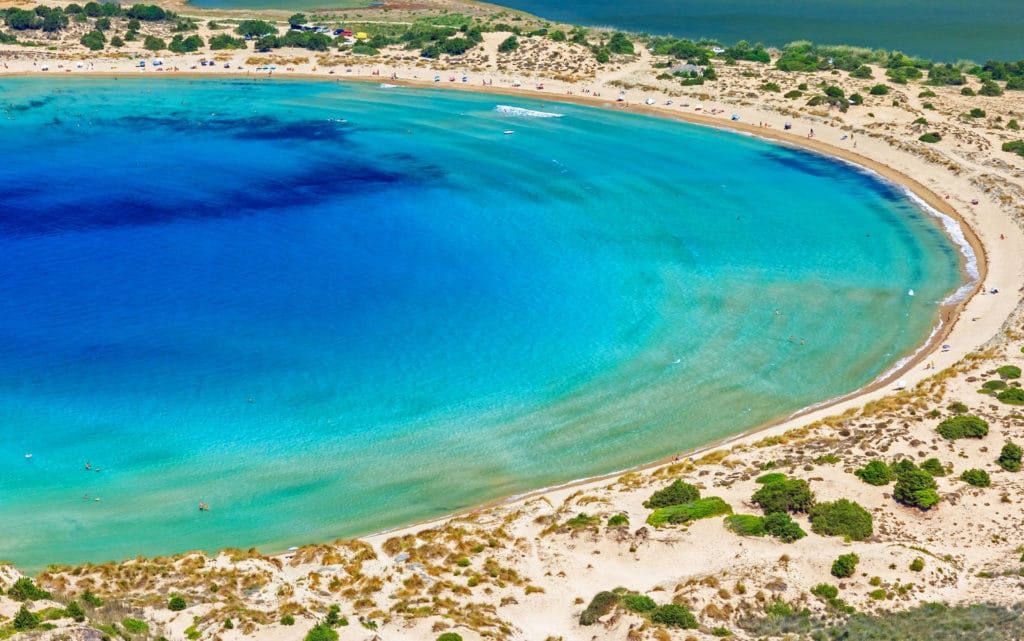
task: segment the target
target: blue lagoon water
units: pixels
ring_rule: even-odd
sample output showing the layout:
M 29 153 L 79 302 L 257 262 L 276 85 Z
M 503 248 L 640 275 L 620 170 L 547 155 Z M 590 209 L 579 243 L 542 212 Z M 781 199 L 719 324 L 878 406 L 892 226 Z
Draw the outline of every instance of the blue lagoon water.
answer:
M 280 546 L 364 533 L 533 488 L 626 467 L 735 433 L 867 383 L 920 343 L 936 321 L 938 303 L 961 283 L 957 249 L 897 188 L 826 158 L 725 132 L 585 107 L 482 95 L 347 83 L 157 80 L 3 79 L 0 161 L 0 490 L 0 557 L 27 566 L 225 547 Z M 561 116 L 528 117 L 502 104 Z

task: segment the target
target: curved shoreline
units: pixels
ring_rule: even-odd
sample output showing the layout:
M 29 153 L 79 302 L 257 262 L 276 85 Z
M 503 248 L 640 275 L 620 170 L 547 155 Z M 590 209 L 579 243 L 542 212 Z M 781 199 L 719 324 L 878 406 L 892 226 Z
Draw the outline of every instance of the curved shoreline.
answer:
M 957 210 L 918 180 L 884 163 L 815 139 L 726 119 L 639 105 L 625 105 L 598 98 L 541 93 L 502 87 L 483 87 L 400 79 L 389 82 L 399 85 L 420 88 L 443 88 L 582 105 L 676 120 L 692 124 L 752 135 L 779 144 L 787 145 L 847 162 L 906 189 L 932 208 L 956 221 L 974 252 L 978 262 L 978 276 L 973 286 L 962 300 L 938 306 L 939 321 L 929 338 L 907 355 L 901 355 L 895 362 L 908 358 L 902 366 L 889 368 L 870 383 L 846 394 L 811 405 L 754 428 L 718 439 L 680 455 L 694 456 L 767 431 L 793 420 L 803 418 L 844 403 L 859 402 L 928 358 L 960 322 L 964 309 L 976 296 L 989 271 L 989 254 L 973 227 Z M 523 500 L 558 489 L 571 488 L 613 478 L 626 472 L 654 468 L 671 461 L 673 456 L 619 470 L 496 499 L 443 515 L 351 538 L 370 538 L 443 521 L 490 507 Z M 380 83 L 379 78 L 291 73 L 284 77 L 243 76 L 236 73 L 211 73 L 167 72 L 157 77 L 250 79 L 267 81 L 292 79 L 303 80 Z M 122 72 L 79 73 L 71 77 L 140 77 L 153 78 L 152 74 L 127 76 Z M 0 73 L 0 76 L 28 76 L 43 77 L 55 75 L 43 73 Z M 958 244 L 940 222 L 935 221 L 953 244 Z M 962 252 L 959 260 L 961 273 L 967 275 L 964 259 Z

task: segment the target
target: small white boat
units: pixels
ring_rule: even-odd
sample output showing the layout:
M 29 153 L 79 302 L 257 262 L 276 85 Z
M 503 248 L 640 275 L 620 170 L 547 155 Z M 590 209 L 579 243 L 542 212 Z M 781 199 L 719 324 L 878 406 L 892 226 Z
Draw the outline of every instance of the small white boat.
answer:
M 909 289 L 911 290 L 908 290 L 908 296 L 915 296 L 915 293 L 913 289 Z
M 506 135 L 511 135 L 515 133 L 515 131 L 513 130 L 505 130 L 503 133 Z
M 34 456 L 30 453 L 26 453 L 25 456 L 26 459 L 32 459 L 33 457 Z

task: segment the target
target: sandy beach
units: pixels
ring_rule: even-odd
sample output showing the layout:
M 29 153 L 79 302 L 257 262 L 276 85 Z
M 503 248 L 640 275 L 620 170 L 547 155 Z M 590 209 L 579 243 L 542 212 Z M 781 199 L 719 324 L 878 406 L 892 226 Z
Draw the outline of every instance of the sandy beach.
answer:
M 0 44 L 0 75 L 56 76 L 54 86 L 73 76 L 246 77 L 274 83 L 293 78 L 368 82 L 493 93 L 513 103 L 516 97 L 562 101 L 664 117 L 751 135 L 848 160 L 908 189 L 927 206 L 957 222 L 977 261 L 977 283 L 961 300 L 940 309 L 941 324 L 926 345 L 872 384 L 747 433 L 627 471 L 536 492 L 353 541 L 317 544 L 275 555 L 233 551 L 47 570 L 36 581 L 58 596 L 54 608 L 87 587 L 171 639 L 299 639 L 336 603 L 351 625 L 337 629 L 342 638 L 431 639 L 449 629 L 465 638 L 558 639 L 664 638 L 640 615 L 619 608 L 588 627 L 578 617 L 596 592 L 622 586 L 663 603 L 682 603 L 698 617 L 700 629 L 667 631 L 671 638 L 713 639 L 718 626 L 741 638 L 758 638 L 737 623 L 778 599 L 827 615 L 829 606 L 809 591 L 821 583 L 837 584 L 845 602 L 864 612 L 911 608 L 924 601 L 1024 603 L 1024 586 L 1016 572 L 1024 538 L 1024 475 L 1004 472 L 993 464 L 1005 440 L 1024 441 L 1024 417 L 1018 409 L 977 392 L 1001 365 L 1024 367 L 1024 189 L 1024 158 L 998 150 L 1015 132 L 962 117 L 980 99 L 961 95 L 959 87 L 931 87 L 933 109 L 925 109 L 915 80 L 848 112 L 804 105 L 761 87 L 771 81 L 783 87 L 835 82 L 849 93 L 875 83 L 822 72 L 790 74 L 756 62 L 717 67 L 719 80 L 693 88 L 660 78 L 647 49 L 604 66 L 590 63 L 571 44 L 532 37 L 512 55 L 497 52 L 506 33 L 485 33 L 483 46 L 462 56 L 427 62 L 397 48 L 373 57 L 278 50 L 267 55 L 247 51 L 162 55 L 164 72 L 138 66 L 141 50 L 115 58 L 89 54 L 72 45 L 48 52 Z M 759 513 L 751 501 L 758 475 L 769 469 L 809 481 L 820 502 L 847 498 L 862 505 L 874 518 L 874 534 L 861 542 L 814 534 L 805 514 L 793 516 L 809 536 L 788 545 L 770 537 L 742 537 L 726 529 L 721 518 L 699 519 L 685 526 L 649 527 L 642 501 L 677 477 L 729 502 L 735 513 Z M 903 506 L 891 499 L 892 487 L 869 486 L 852 473 L 871 460 L 922 459 L 935 456 L 954 472 L 937 480 L 942 502 L 927 512 Z M 948 441 L 934 431 L 952 402 L 961 402 L 990 425 L 986 438 Z M 1024 114 L 1024 92 L 985 99 L 990 114 Z M 861 558 L 856 575 L 839 581 L 828 572 L 836 556 L 853 551 Z M 978 489 L 958 479 L 962 470 L 984 468 L 992 474 L 992 487 Z M 86 626 L 60 618 L 54 632 L 87 639 Z M 934 145 L 918 141 L 922 116 L 943 139 Z M 183 594 L 189 606 L 180 612 L 165 608 L 169 594 Z M 0 616 L 13 617 L 20 604 L 0 595 Z M 8 589 L 20 573 L 5 566 L 0 583 Z M 616 513 L 628 516 L 627 526 L 606 525 Z M 920 556 L 924 570 L 907 569 Z M 282 615 L 294 616 L 295 626 L 281 623 Z

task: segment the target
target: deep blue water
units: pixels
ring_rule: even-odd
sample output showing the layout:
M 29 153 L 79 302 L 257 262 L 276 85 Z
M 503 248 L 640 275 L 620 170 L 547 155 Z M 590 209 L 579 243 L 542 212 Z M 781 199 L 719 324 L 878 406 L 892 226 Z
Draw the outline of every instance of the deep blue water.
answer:
M 3 79 L 0 132 L 0 293 L 0 459 L 0 517 L 20 534 L 0 538 L 0 556 L 26 566 L 224 547 L 279 546 L 364 533 L 537 487 L 633 465 L 754 426 L 816 401 L 850 391 L 874 378 L 925 338 L 936 319 L 937 303 L 960 284 L 956 251 L 931 220 L 893 187 L 822 157 L 719 131 L 584 107 L 470 94 L 316 82 Z M 501 104 L 560 114 L 557 118 L 523 117 L 495 110 Z

